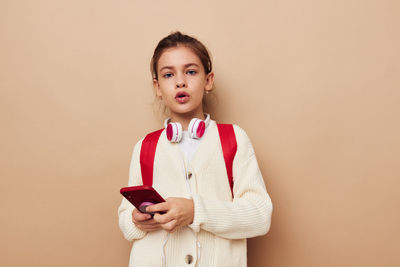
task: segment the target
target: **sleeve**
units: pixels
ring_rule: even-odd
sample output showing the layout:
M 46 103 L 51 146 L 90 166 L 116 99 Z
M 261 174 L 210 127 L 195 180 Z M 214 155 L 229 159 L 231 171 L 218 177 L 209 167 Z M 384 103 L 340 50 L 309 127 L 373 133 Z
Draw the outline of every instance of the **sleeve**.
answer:
M 252 145 L 246 133 L 242 129 L 235 125 L 234 128 L 238 147 L 233 164 L 233 169 L 234 185 L 233 189 L 234 197 L 232 201 L 224 201 L 212 199 L 207 199 L 199 195 L 193 195 L 195 213 L 193 223 L 188 226 L 197 232 L 202 229 L 224 238 L 235 239 L 249 238 L 265 234 L 269 231 L 271 222 L 272 208 L 272 203 L 265 186 Z
M 120 205 L 118 209 L 119 223 L 120 230 L 123 234 L 124 238 L 130 241 L 143 238 L 146 234 L 146 232 L 141 230 L 135 226 L 132 220 L 132 211 L 136 208 L 132 204 L 123 197 Z M 135 146 L 133 150 L 129 171 L 129 177 L 128 186 L 142 185 L 140 166 L 140 150 L 143 139 L 142 138 Z

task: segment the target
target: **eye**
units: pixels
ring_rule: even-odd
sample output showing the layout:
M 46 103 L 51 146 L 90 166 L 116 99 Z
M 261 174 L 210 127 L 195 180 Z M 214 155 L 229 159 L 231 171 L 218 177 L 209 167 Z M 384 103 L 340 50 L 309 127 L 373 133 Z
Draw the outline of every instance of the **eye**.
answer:
M 194 75 L 197 74 L 197 71 L 193 70 L 188 70 L 186 73 L 190 75 Z
M 165 78 L 169 78 L 172 77 L 172 73 L 167 73 L 163 74 L 164 79 Z

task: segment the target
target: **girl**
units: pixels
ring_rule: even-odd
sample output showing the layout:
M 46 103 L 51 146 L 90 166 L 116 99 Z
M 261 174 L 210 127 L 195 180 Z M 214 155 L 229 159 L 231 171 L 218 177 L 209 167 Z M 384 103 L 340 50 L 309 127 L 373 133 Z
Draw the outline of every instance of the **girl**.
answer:
M 267 193 L 251 142 L 243 129 L 233 124 L 236 153 L 230 167 L 226 160 L 223 145 L 224 140 L 215 121 L 210 119 L 210 115 L 204 113 L 205 95 L 212 90 L 214 78 L 210 57 L 204 45 L 194 38 L 175 32 L 161 40 L 155 50 L 151 63 L 151 69 L 154 87 L 157 95 L 165 105 L 171 117 L 165 121 L 166 130 L 160 132 L 154 159 L 153 187 L 167 201 L 146 207 L 146 212 L 155 213 L 153 217 L 147 213 L 141 213 L 124 198 L 118 210 L 120 228 L 126 240 L 133 241 L 129 266 L 141 267 L 164 266 L 241 267 L 247 265 L 246 250 L 246 239 L 265 234 L 269 231 L 272 209 L 272 203 Z M 140 155 L 143 139 L 134 146 L 129 175 L 129 186 L 143 185 L 140 161 Z M 229 179 L 229 169 L 233 175 L 233 186 Z

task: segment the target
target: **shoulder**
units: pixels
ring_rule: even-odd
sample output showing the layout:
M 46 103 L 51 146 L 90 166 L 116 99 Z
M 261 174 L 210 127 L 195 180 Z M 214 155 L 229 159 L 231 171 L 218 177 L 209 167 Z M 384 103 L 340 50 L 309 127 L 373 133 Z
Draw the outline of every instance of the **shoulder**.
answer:
M 247 143 L 247 145 L 250 141 L 250 140 L 245 130 L 239 126 L 235 124 L 216 123 L 214 121 L 213 121 L 216 125 L 221 126 L 228 126 L 232 125 L 237 142 L 242 144 L 243 143 Z
M 239 126 L 235 124 L 217 124 L 220 125 L 232 125 L 236 139 L 237 143 L 243 145 L 251 145 L 250 140 L 245 130 Z
M 235 124 L 232 125 L 234 129 L 237 142 L 237 152 L 238 156 L 242 156 L 245 158 L 247 158 L 254 154 L 254 149 L 250 139 L 248 135 L 244 129 L 239 126 Z
M 245 130 L 239 126 L 235 124 L 231 124 L 233 127 L 237 145 L 237 150 L 235 158 L 241 159 L 245 159 L 253 155 L 254 154 L 254 150 L 251 142 L 249 137 Z
M 235 124 L 231 124 L 233 125 L 233 127 L 235 134 L 236 138 L 241 141 L 249 142 L 250 140 L 245 130 L 239 126 Z
M 139 157 L 142 144 L 142 143 L 144 139 L 144 137 L 142 138 L 138 141 L 136 143 L 133 148 L 132 155 L 132 161 L 137 160 Z

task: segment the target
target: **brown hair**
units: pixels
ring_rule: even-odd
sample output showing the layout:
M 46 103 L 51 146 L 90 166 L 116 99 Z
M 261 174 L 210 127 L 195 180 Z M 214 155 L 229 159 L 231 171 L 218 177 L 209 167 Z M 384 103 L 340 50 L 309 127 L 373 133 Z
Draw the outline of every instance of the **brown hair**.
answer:
M 209 53 L 207 49 L 201 42 L 194 38 L 190 36 L 183 34 L 177 30 L 161 40 L 158 44 L 154 51 L 153 57 L 152 57 L 150 66 L 153 79 L 158 79 L 157 69 L 157 65 L 160 58 L 165 49 L 182 45 L 187 47 L 191 49 L 199 58 L 204 68 L 206 75 L 212 71 L 212 64 Z

